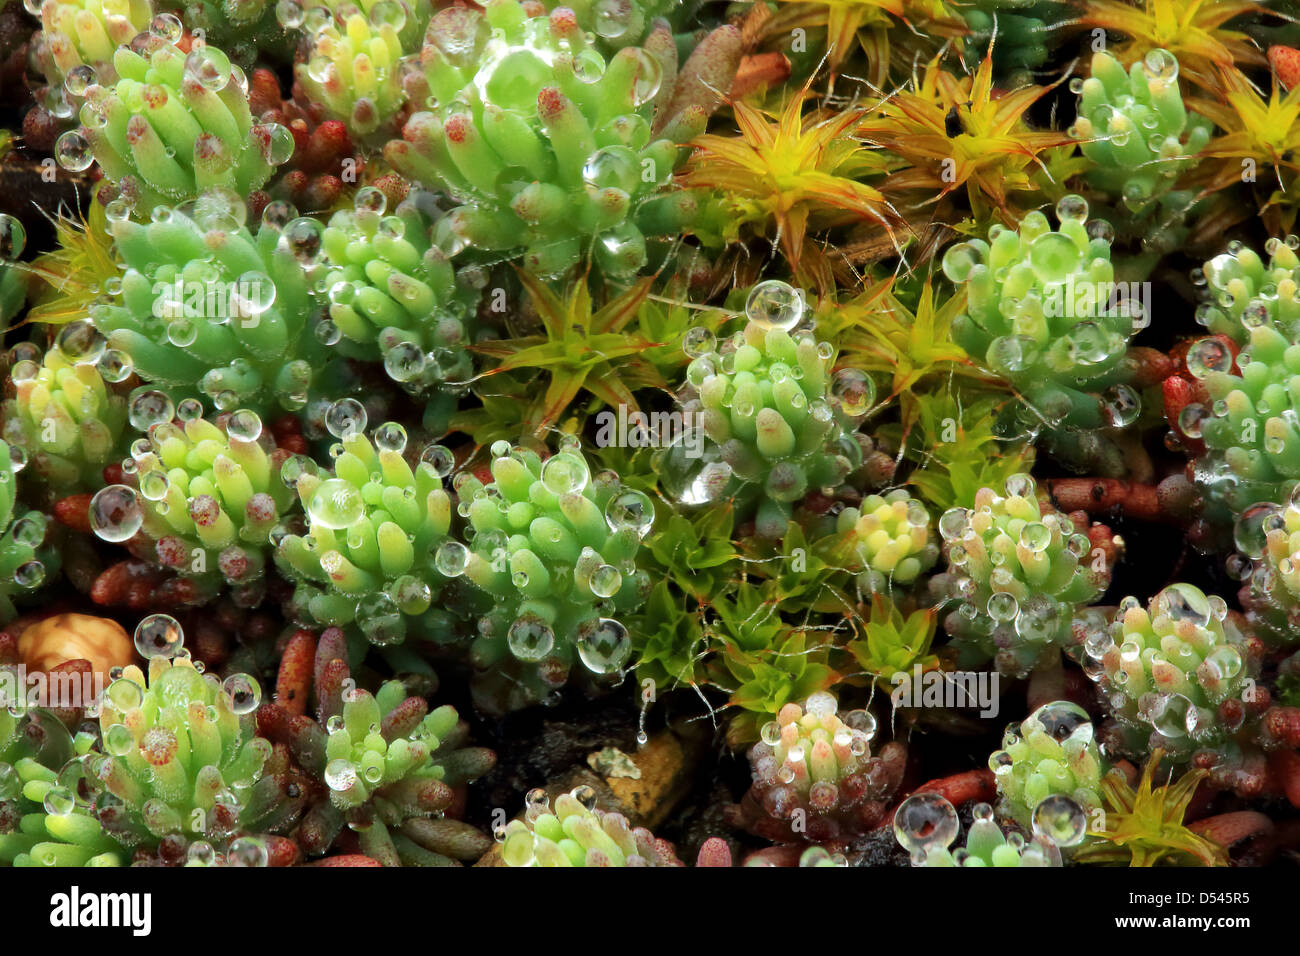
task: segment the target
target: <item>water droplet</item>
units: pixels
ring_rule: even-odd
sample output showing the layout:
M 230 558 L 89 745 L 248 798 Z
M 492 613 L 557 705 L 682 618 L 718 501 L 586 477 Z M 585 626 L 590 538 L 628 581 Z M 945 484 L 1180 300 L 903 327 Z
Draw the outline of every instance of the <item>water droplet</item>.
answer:
M 443 575 L 449 577 L 456 577 L 464 573 L 469 563 L 470 552 L 464 544 L 453 540 L 447 540 L 440 545 L 435 554 L 435 568 Z
M 1103 416 L 1111 427 L 1122 428 L 1134 423 L 1141 413 L 1141 401 L 1136 391 L 1126 384 L 1116 384 L 1107 389 L 1102 395 L 1100 399 Z
M 127 756 L 136 746 L 135 738 L 131 730 L 125 724 L 117 723 L 109 727 L 104 733 L 103 739 L 106 752 L 112 756 Z M 129 681 L 120 681 L 117 683 L 129 683 L 139 691 L 138 686 Z M 118 708 L 123 711 L 131 708 Z
M 19 588 L 32 589 L 37 587 L 45 580 L 46 572 L 45 566 L 40 560 L 32 560 L 20 565 L 13 573 L 13 581 Z
M 373 186 L 365 186 L 357 191 L 354 201 L 354 208 L 359 212 L 370 213 L 377 217 L 383 215 L 387 207 L 387 198 L 381 190 Z
M 1234 527 L 1234 542 L 1239 551 L 1251 559 L 1258 560 L 1265 556 L 1269 531 L 1282 530 L 1286 527 L 1282 510 L 1272 503 L 1262 502 L 1249 506 L 1238 518 Z
M 798 325 L 804 314 L 804 302 L 802 294 L 789 284 L 779 280 L 767 280 L 754 286 L 746 301 L 745 312 L 749 320 L 764 329 L 777 328 L 788 331 Z
M 218 856 L 213 846 L 205 841 L 195 841 L 188 846 L 186 858 L 188 865 L 199 867 L 215 867 L 218 862 Z
M 134 632 L 134 645 L 140 656 L 149 659 L 157 658 L 173 659 L 182 652 L 184 640 L 184 635 L 180 624 L 174 617 L 162 613 L 150 614 L 140 621 Z
M 125 485 L 117 484 L 107 486 L 95 494 L 89 505 L 89 520 L 92 531 L 102 540 L 112 543 L 120 543 L 133 537 L 141 528 L 143 521 L 143 513 L 135 490 Z
M 629 50 L 635 59 L 637 68 L 632 90 L 632 103 L 634 107 L 639 107 L 647 103 L 657 95 L 661 87 L 663 76 L 662 67 L 657 59 L 641 47 L 625 47 L 619 54 L 626 54 Z
M 54 151 L 56 162 L 64 169 L 74 172 L 82 172 L 89 168 L 95 160 L 91 144 L 78 128 L 62 133 L 56 141 Z
M 589 471 L 586 463 L 580 455 L 570 452 L 562 451 L 549 458 L 542 466 L 541 479 L 546 488 L 556 495 L 562 495 L 568 493 L 580 493 L 586 488 L 589 478 Z
M 554 632 L 548 623 L 535 614 L 526 614 L 513 621 L 507 633 L 507 644 L 512 654 L 521 661 L 536 662 L 545 658 L 553 649 L 555 641 Z
M 595 674 L 608 675 L 619 671 L 630 655 L 632 648 L 629 632 L 619 621 L 603 618 L 598 621 L 590 621 L 581 626 L 575 644 L 583 664 Z
M 395 452 L 399 454 L 404 451 L 407 443 L 407 434 L 405 428 L 396 422 L 385 422 L 374 431 L 373 440 L 376 448 L 382 451 Z
M 343 479 L 333 478 L 322 482 L 312 493 L 307 505 L 308 516 L 313 523 L 318 523 L 326 528 L 337 530 L 348 528 L 364 516 L 364 501 L 360 491 L 349 482 Z
M 1163 613 L 1176 623 L 1189 620 L 1197 628 L 1209 626 L 1212 616 L 1210 605 L 1204 593 L 1193 585 L 1182 583 L 1176 583 L 1164 589 L 1152 601 L 1153 615 Z
M 931 848 L 946 849 L 957 837 L 960 826 L 957 814 L 951 803 L 941 795 L 931 792 L 923 792 L 912 795 L 897 808 L 894 817 L 894 831 L 898 843 L 909 852 L 928 852 Z
M 269 860 L 269 853 L 263 841 L 252 837 L 244 836 L 233 841 L 227 854 L 227 862 L 230 867 L 267 867 Z
M 864 372 L 855 368 L 843 368 L 834 373 L 831 390 L 832 395 L 838 402 L 844 414 L 851 418 L 859 418 L 869 412 L 876 400 L 876 390 L 873 380 Z
M 80 320 L 65 325 L 60 331 L 55 340 L 55 345 L 66 359 L 73 364 L 93 364 L 99 361 L 107 346 L 107 340 L 89 320 Z
M 1036 726 L 1059 743 L 1071 738 L 1092 740 L 1092 723 L 1087 711 L 1078 705 L 1068 701 L 1055 701 L 1040 706 L 1025 720 L 1025 732 Z
M 330 434 L 339 439 L 345 439 L 364 431 L 367 425 L 368 417 L 364 407 L 357 399 L 345 398 L 332 402 L 325 413 L 325 425 Z
M 1033 832 L 1050 840 L 1060 847 L 1072 847 L 1082 842 L 1086 834 L 1086 819 L 1084 811 L 1078 803 L 1068 796 L 1060 794 L 1054 794 L 1046 797 L 1034 808 L 1032 818 Z
M 45 812 L 50 815 L 62 817 L 73 813 L 76 808 L 76 802 L 72 792 L 66 788 L 56 786 L 47 791 L 43 802 Z
M 942 261 L 941 267 L 945 275 L 955 283 L 965 282 L 969 277 L 972 269 L 984 261 L 978 248 L 970 243 L 962 242 L 952 246 L 946 251 Z
M 644 538 L 649 532 L 654 524 L 655 510 L 653 502 L 649 496 L 640 491 L 630 489 L 622 491 L 610 498 L 606 505 L 604 513 L 607 526 L 614 534 L 627 529 L 634 531 L 639 538 Z
M 714 335 L 708 328 L 701 326 L 695 326 L 687 330 L 683 337 L 682 348 L 684 353 L 693 358 L 703 356 L 712 353 L 716 346 L 716 340 Z
M 277 231 L 282 231 L 285 226 L 299 216 L 298 211 L 293 204 L 285 200 L 273 200 L 263 209 L 262 220 L 263 225 Z
M 1009 477 L 1004 485 L 1007 496 L 1016 496 L 1029 499 L 1035 495 L 1036 484 L 1030 474 L 1018 473 Z
M 222 689 L 231 698 L 231 709 L 235 714 L 240 715 L 251 713 L 260 706 L 262 695 L 260 684 L 252 676 L 245 673 L 229 676 L 222 684 Z
M 147 432 L 155 425 L 171 422 L 175 414 L 175 407 L 170 396 L 164 392 L 153 389 L 143 389 L 137 391 L 132 395 L 128 409 L 128 417 L 132 427 L 141 432 Z
M 1179 74 L 1179 65 L 1177 59 L 1170 51 L 1160 48 L 1149 50 L 1142 63 L 1142 69 L 1149 79 L 1156 80 L 1161 80 L 1167 83 L 1171 83 L 1176 80 Z
M 275 8 L 277 21 L 287 30 L 296 30 L 302 26 L 304 19 L 303 8 L 293 0 L 279 0 Z
M 1006 622 L 1014 620 L 1020 611 L 1019 604 L 1015 596 L 1007 592 L 995 592 L 988 600 L 986 608 L 989 617 L 998 622 Z
M 231 64 L 227 56 L 217 48 L 205 45 L 193 49 L 186 57 L 184 65 L 185 76 L 212 92 L 218 92 L 225 88 L 232 76 Z
M 1076 194 L 1068 194 L 1060 199 L 1057 203 L 1055 209 L 1058 220 L 1063 223 L 1070 221 L 1086 223 L 1089 213 L 1089 205 L 1083 197 Z
M 287 224 L 282 230 L 280 242 L 288 249 L 298 263 L 305 268 L 311 268 L 317 264 L 321 252 L 324 228 L 318 221 L 305 217 L 300 217 Z
M 445 446 L 438 444 L 431 444 L 422 451 L 420 459 L 423 463 L 429 464 L 440 478 L 445 478 L 454 470 L 455 462 L 454 454 Z
M 599 598 L 605 599 L 613 597 L 622 588 L 622 573 L 612 565 L 604 564 L 599 566 L 592 572 L 589 583 L 590 591 Z
M 1197 379 L 1203 379 L 1214 372 L 1228 372 L 1234 363 L 1232 354 L 1226 345 L 1214 338 L 1205 338 L 1194 344 L 1186 353 L 1186 363 L 1189 373 Z

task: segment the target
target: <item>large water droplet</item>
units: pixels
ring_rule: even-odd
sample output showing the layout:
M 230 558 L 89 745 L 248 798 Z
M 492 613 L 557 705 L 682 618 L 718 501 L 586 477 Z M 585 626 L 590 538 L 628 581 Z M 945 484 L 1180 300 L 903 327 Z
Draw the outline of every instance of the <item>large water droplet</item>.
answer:
M 960 826 L 957 814 L 951 803 L 938 793 L 923 792 L 912 795 L 897 808 L 894 817 L 894 831 L 897 840 L 902 847 L 912 853 L 918 852 L 925 853 L 932 848 L 943 849 L 948 847 L 958 835 Z
M 107 486 L 95 494 L 89 505 L 89 523 L 94 534 L 101 539 L 111 543 L 120 543 L 133 537 L 141 528 L 143 521 L 143 513 L 135 490 L 125 485 L 117 484 Z
M 625 530 L 633 530 L 639 538 L 644 538 L 652 528 L 655 516 L 653 500 L 643 492 L 630 489 L 622 491 L 611 497 L 606 505 L 604 513 L 607 526 L 615 533 Z
M 765 329 L 777 328 L 789 331 L 799 324 L 804 314 L 804 302 L 802 294 L 789 284 L 779 280 L 767 280 L 754 286 L 746 301 L 745 312 L 750 321 Z
M 360 491 L 349 482 L 343 479 L 333 478 L 322 482 L 312 493 L 307 505 L 308 514 L 313 523 L 318 523 L 327 528 L 337 530 L 347 528 L 361 519 L 364 513 L 364 502 Z
M 1054 794 L 1043 799 L 1033 810 L 1032 825 L 1034 833 L 1050 839 L 1059 847 L 1069 847 L 1077 845 L 1084 839 L 1086 832 L 1086 818 L 1083 808 L 1069 796 Z
M 513 621 L 507 633 L 507 644 L 512 654 L 521 661 L 532 662 L 542 661 L 554 647 L 555 639 L 554 632 L 548 623 L 535 614 L 526 614 Z
M 141 620 L 134 632 L 134 645 L 140 656 L 149 659 L 157 658 L 170 659 L 175 658 L 183 648 L 184 637 L 182 627 L 175 618 L 167 614 L 157 613 L 148 616 Z
M 592 672 L 601 675 L 616 674 L 628 659 L 632 649 L 631 639 L 628 630 L 617 620 L 603 618 L 598 621 L 585 623 L 580 629 L 575 644 L 583 664 Z
M 231 698 L 231 710 L 238 715 L 252 713 L 260 706 L 262 695 L 260 684 L 251 675 L 243 673 L 230 676 L 223 682 L 222 689 Z

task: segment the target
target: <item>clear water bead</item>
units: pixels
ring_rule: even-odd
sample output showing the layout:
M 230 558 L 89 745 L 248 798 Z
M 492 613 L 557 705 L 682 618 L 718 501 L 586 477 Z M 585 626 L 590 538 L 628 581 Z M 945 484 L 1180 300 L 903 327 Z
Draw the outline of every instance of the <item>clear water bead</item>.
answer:
M 149 615 L 139 622 L 134 633 L 134 645 L 140 656 L 149 659 L 157 658 L 172 659 L 182 652 L 184 640 L 184 635 L 180 624 L 175 618 L 166 614 L 159 613 Z
M 899 806 L 894 816 L 894 830 L 897 841 L 907 851 L 924 853 L 933 848 L 946 849 L 957 837 L 960 827 L 958 816 L 951 803 L 938 793 L 922 792 L 911 796 Z

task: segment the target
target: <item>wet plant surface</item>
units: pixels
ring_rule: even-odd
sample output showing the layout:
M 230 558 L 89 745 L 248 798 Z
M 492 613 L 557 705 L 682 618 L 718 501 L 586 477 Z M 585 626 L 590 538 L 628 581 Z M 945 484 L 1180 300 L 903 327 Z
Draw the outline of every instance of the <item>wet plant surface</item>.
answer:
M 696 0 L 294 0 L 175 4 L 162 0 L 12 0 L 0 10 L 0 311 L 5 326 L 0 445 L 0 866 L 1262 866 L 1294 863 L 1300 828 L 1300 243 L 1295 235 L 1300 43 L 1288 4 L 1138 0 L 1049 3 L 725 3 Z

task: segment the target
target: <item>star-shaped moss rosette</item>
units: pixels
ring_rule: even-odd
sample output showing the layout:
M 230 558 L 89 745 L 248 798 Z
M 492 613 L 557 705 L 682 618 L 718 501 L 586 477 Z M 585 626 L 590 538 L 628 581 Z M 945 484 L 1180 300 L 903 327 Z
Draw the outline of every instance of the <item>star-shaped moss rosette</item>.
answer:
M 944 620 L 944 629 L 957 640 L 963 662 L 973 666 L 992 659 L 1002 674 L 1024 676 L 1037 667 L 1059 664 L 1059 651 L 1075 646 L 1073 626 L 1077 611 L 1096 600 L 1108 586 L 1112 569 L 1106 556 L 1070 519 L 1037 499 L 1033 478 L 1021 473 L 1007 480 L 1005 497 L 986 487 L 976 495 L 973 508 L 952 508 L 938 522 L 949 570 L 931 581 L 938 598 L 952 603 Z
M 474 344 L 474 352 L 497 360 L 493 367 L 483 372 L 478 390 L 487 405 L 501 380 L 511 384 L 522 381 L 523 402 L 511 403 L 523 424 L 540 437 L 561 418 L 584 392 L 607 404 L 613 412 L 623 405 L 629 414 L 641 411 L 635 392 L 642 389 L 666 388 L 666 382 L 645 354 L 660 344 L 650 339 L 639 326 L 638 317 L 652 290 L 652 278 L 641 279 L 602 302 L 595 299 L 587 277 L 579 277 L 558 293 L 533 276 L 521 274 L 521 282 L 542 326 L 536 333 Z M 544 371 L 549 379 L 544 390 L 532 389 L 524 377 Z M 456 419 L 473 428 L 472 412 Z M 492 418 L 498 423 L 504 416 L 499 413 Z
M 1209 298 L 1197 308 L 1196 320 L 1217 336 L 1226 336 L 1242 347 L 1235 357 L 1227 342 L 1213 336 L 1194 343 L 1187 351 L 1186 366 L 1191 376 L 1200 382 L 1202 400 L 1184 405 L 1176 423 L 1180 432 L 1204 449 L 1193 461 L 1194 476 L 1212 515 L 1240 518 L 1256 503 L 1284 503 L 1300 475 L 1300 438 L 1291 386 L 1296 379 L 1294 345 L 1300 338 L 1300 310 L 1294 298 L 1300 283 L 1300 240 L 1270 239 L 1265 245 L 1268 262 L 1239 242 L 1230 243 L 1227 251 L 1206 263 L 1203 270 Z
M 1055 207 L 1060 226 L 1053 231 L 1044 213 L 1034 211 L 1023 218 L 1016 230 L 994 225 L 987 241 L 974 239 L 951 246 L 943 255 L 943 273 L 967 293 L 966 309 L 952 324 L 954 340 L 971 356 L 1018 390 L 1025 404 L 1011 417 L 1018 431 L 1036 435 L 1044 431 L 1049 442 L 1068 455 L 1068 443 L 1053 437 L 1060 431 L 1094 430 L 1132 425 L 1141 410 L 1140 397 L 1129 384 L 1135 369 L 1126 359 L 1130 339 L 1146 320 L 1140 296 L 1130 294 L 1129 285 L 1116 283 L 1111 254 L 1109 225 L 1089 218 L 1089 204 L 1079 195 L 1067 195 Z
M 1259 674 L 1258 650 L 1241 630 L 1241 621 L 1217 595 L 1207 596 L 1193 585 L 1178 582 L 1157 594 L 1146 609 L 1132 596 L 1121 602 L 1119 614 L 1109 634 L 1101 634 L 1087 653 L 1100 663 L 1101 687 L 1113 716 L 1127 733 L 1135 753 L 1160 747 L 1175 763 L 1184 763 L 1199 751 L 1217 752 L 1226 760 L 1241 758 L 1235 736 L 1252 728 L 1245 726 L 1253 713 L 1254 680 Z
M 439 241 L 450 254 L 469 247 L 495 257 L 520 255 L 528 272 L 558 277 L 589 255 L 607 275 L 632 275 L 648 262 L 647 238 L 679 236 L 699 212 L 701 196 L 666 190 L 682 152 L 678 146 L 703 130 L 706 111 L 694 103 L 666 102 L 674 90 L 675 46 L 671 59 L 641 47 L 625 47 L 607 59 L 591 45 L 571 9 L 558 8 L 547 17 L 532 17 L 518 0 L 492 0 L 483 11 L 457 6 L 434 14 L 420 58 L 422 76 L 413 73 L 406 86 L 418 110 L 384 152 L 389 163 L 407 178 L 448 193 L 460 203 L 439 225 Z
M 231 587 L 238 602 L 246 607 L 259 603 L 266 587 L 266 574 L 273 554 L 272 533 L 294 504 L 294 494 L 282 478 L 282 468 L 291 453 L 277 447 L 256 413 L 244 409 L 218 416 L 215 422 L 200 417 L 202 409 L 197 402 L 183 403 L 180 425 L 172 420 L 176 412 L 164 393 L 146 389 L 133 398 L 132 419 L 146 425 L 147 437 L 133 444 L 132 454 L 145 534 L 154 541 L 157 563 L 214 590 L 223 583 Z
M 853 622 L 855 636 L 844 645 L 863 672 L 882 688 L 891 692 L 900 687 L 900 674 L 909 677 L 919 668 L 922 674 L 939 668 L 938 656 L 930 652 L 937 629 L 938 615 L 932 608 L 923 608 L 904 615 L 897 605 L 882 594 L 872 594 L 869 609 L 863 617 Z
M 103 467 L 121 458 L 126 431 L 128 402 L 117 382 L 131 374 L 130 364 L 121 353 L 102 354 L 97 361 L 70 361 L 57 345 L 42 356 L 36 346 L 26 343 L 16 348 L 10 374 L 16 397 L 5 403 L 5 434 L 26 452 L 30 473 L 61 494 L 99 488 L 103 483 Z M 78 330 L 74 327 L 71 336 L 75 341 Z
M 829 664 L 835 633 L 804 624 L 791 624 L 777 612 L 778 604 L 771 583 L 763 588 L 743 587 L 728 595 L 713 595 L 703 629 L 716 653 L 705 662 L 710 683 L 730 694 L 728 705 L 736 710 L 727 727 L 727 742 L 735 750 L 759 740 L 761 728 L 774 718 L 787 703 L 806 699 L 835 685 L 843 677 Z
M 994 773 L 999 794 L 1001 811 L 1024 827 L 1038 829 L 1044 821 L 1038 815 L 1038 807 L 1052 798 L 1044 813 L 1055 818 L 1058 812 L 1069 807 L 1054 798 L 1066 798 L 1084 812 L 1101 806 L 1101 779 L 1108 766 L 1100 752 L 1089 715 L 1078 705 L 1065 701 L 1056 701 L 1040 707 L 1022 722 L 1008 727 L 1003 739 L 1003 748 L 990 756 L 988 763 Z
M 1106 50 L 1093 53 L 1089 78 L 1071 83 L 1080 98 L 1072 134 L 1080 140 L 1083 155 L 1095 165 L 1085 175 L 1087 182 L 1123 211 L 1114 223 L 1128 235 L 1149 233 L 1151 240 L 1172 249 L 1185 237 L 1184 220 L 1196 197 L 1193 191 L 1176 189 L 1179 177 L 1191 167 L 1210 139 L 1212 124 L 1198 115 L 1188 113 L 1179 89 L 1177 59 L 1166 50 L 1156 48 L 1127 70 Z
M 566 683 L 573 665 L 580 662 L 587 673 L 604 679 L 629 665 L 632 643 L 624 619 L 644 602 L 651 589 L 650 577 L 636 564 L 642 541 L 654 522 L 655 506 L 645 493 L 623 487 L 613 472 L 592 473 L 577 441 L 569 441 L 546 460 L 527 448 L 498 441 L 492 448 L 491 483 L 463 471 L 454 481 L 459 507 L 472 530 L 468 545 L 450 544 L 439 555 L 439 566 L 449 574 L 461 575 L 491 601 L 491 609 L 481 616 L 470 656 L 482 674 L 478 682 L 482 704 L 502 707 L 501 693 L 509 710 L 542 699 Z
M 132 664 L 106 689 L 99 721 L 104 750 L 86 760 L 86 777 L 95 795 L 97 818 L 107 834 L 138 855 L 170 861 L 209 862 L 219 853 L 242 851 L 241 839 L 288 828 L 302 811 L 302 797 L 281 775 L 265 772 L 273 746 L 255 733 L 253 713 L 260 701 L 261 689 L 250 675 L 236 674 L 224 681 L 199 671 L 182 650 L 183 637 L 178 622 L 165 615 L 150 615 L 136 631 L 136 646 L 150 656 L 147 675 Z M 266 850 L 253 844 L 246 846 L 265 866 Z
M 447 418 L 474 371 L 469 336 L 481 291 L 466 272 L 458 276 L 445 252 L 432 242 L 432 195 L 416 191 L 389 213 L 385 195 L 372 185 L 358 190 L 351 210 L 340 210 L 331 217 L 321 237 L 327 261 L 324 282 L 329 298 L 329 324 L 316 330 L 340 354 L 368 361 L 381 361 L 388 376 L 409 393 L 427 399 L 426 422 L 436 418 L 435 434 L 445 430 Z
M 301 533 L 277 533 L 280 570 L 298 585 L 292 604 L 322 626 L 356 626 L 369 641 L 380 646 L 400 643 L 409 637 L 445 639 L 446 616 L 430 609 L 449 578 L 438 555 L 449 534 L 452 517 L 451 499 L 443 488 L 443 476 L 451 470 L 451 454 L 443 447 L 430 445 L 414 469 L 403 456 L 408 438 L 402 426 L 389 422 L 376 428 L 371 439 L 353 425 L 342 431 L 332 472 L 320 471 L 304 458 L 290 471 L 307 519 Z M 350 405 L 360 410 L 359 402 L 344 399 L 326 415 L 329 424 Z
M 679 867 L 684 865 L 676 856 L 672 846 L 642 827 L 633 828 L 623 814 L 598 810 L 594 788 L 583 786 L 557 796 L 553 810 L 545 790 L 536 789 L 527 793 L 524 819 L 515 819 L 497 832 L 503 860 L 510 867 Z
M 148 35 L 148 41 L 138 50 L 122 45 L 113 54 L 114 79 L 81 73 L 72 91 L 83 100 L 79 116 L 82 125 L 63 134 L 55 144 L 55 159 L 66 169 L 80 173 L 96 162 L 125 205 L 141 218 L 151 215 L 158 206 L 195 199 L 206 189 L 221 187 L 245 196 L 265 184 L 275 167 L 290 159 L 295 145 L 291 132 L 280 124 L 255 122 L 249 106 L 244 75 L 219 48 L 192 41 L 189 54 L 177 46 L 183 35 L 175 17 L 169 25 Z
M 1230 862 L 1226 849 L 1217 843 L 1188 829 L 1183 822 L 1187 809 L 1206 773 L 1199 769 L 1187 771 L 1176 781 L 1154 788 L 1153 781 L 1164 752 L 1158 748 L 1149 756 L 1136 789 L 1130 786 L 1120 769 L 1111 770 L 1102 781 L 1101 790 L 1105 800 L 1104 814 L 1097 815 L 1102 825 L 1089 829 L 1089 834 L 1100 839 L 1080 849 L 1074 859 L 1079 864 L 1125 864 L 1134 867 L 1145 867 L 1163 864 L 1178 865 L 1227 866 Z
M 808 331 L 791 334 L 804 318 L 803 294 L 780 280 L 768 280 L 754 287 L 747 300 L 745 329 L 719 344 L 708 329 L 688 330 L 683 347 L 694 358 L 687 368 L 683 412 L 688 430 L 660 456 L 657 468 L 663 490 L 684 505 L 698 505 L 734 495 L 739 515 L 754 519 L 756 532 L 762 537 L 781 537 L 792 515 L 792 506 L 812 491 L 832 492 L 860 462 L 861 446 L 851 435 L 852 427 L 872 409 L 875 387 L 868 375 L 851 367 L 833 373 L 833 348 Z
M 720 234 L 732 244 L 753 233 L 777 244 L 797 281 L 825 289 L 833 285 L 830 275 L 832 264 L 809 233 L 825 234 L 832 228 L 851 225 L 870 226 L 892 244 L 898 244 L 904 217 L 878 188 L 890 179 L 890 168 L 898 163 L 887 154 L 872 149 L 852 133 L 867 111 L 804 109 L 812 91 L 807 87 L 789 94 L 779 111 L 768 113 L 739 100 L 732 105 L 739 135 L 729 136 L 707 133 L 692 140 L 694 151 L 681 179 L 684 186 L 717 196 Z
M 92 735 L 80 733 L 74 738 L 50 711 L 35 709 L 16 717 L 7 706 L 0 710 L 0 866 L 123 866 L 130 858 L 123 846 L 105 834 L 93 812 L 83 780 L 83 762 L 93 742 Z
M 24 461 L 21 451 L 17 452 L 4 442 L 0 440 L 0 623 L 7 623 L 17 615 L 16 601 L 22 601 L 34 593 L 48 578 L 52 578 L 59 568 L 58 551 L 46 544 L 50 521 L 44 512 L 37 510 L 23 510 L 17 501 L 18 474 Z
M 1045 151 L 1071 143 L 1070 138 L 1057 130 L 1030 130 L 1023 116 L 1050 88 L 1029 84 L 1007 91 L 994 85 L 992 50 L 988 50 L 976 70 L 963 76 L 946 69 L 939 54 L 929 61 L 922 75 L 905 88 L 883 98 L 879 106 L 858 125 L 856 134 L 907 161 L 909 168 L 891 172 L 887 181 L 891 190 L 912 190 L 927 203 L 964 190 L 972 211 L 984 222 L 993 214 L 1009 225 L 1021 218 L 1027 193 L 1034 189 L 1034 178 L 1043 164 Z
M 71 361 L 85 361 L 111 347 L 128 355 L 137 375 L 167 392 L 176 403 L 188 397 L 200 397 L 221 412 L 247 408 L 263 415 L 304 409 L 314 384 L 343 393 L 347 386 L 337 364 L 331 366 L 329 348 L 317 333 L 318 300 L 313 284 L 321 263 L 322 226 L 312 219 L 298 218 L 287 204 L 273 203 L 253 230 L 242 225 L 246 213 L 243 201 L 223 190 L 208 191 L 197 203 L 159 210 L 151 223 L 141 224 L 120 217 L 110 225 L 126 269 L 119 279 L 108 284 L 109 302 L 91 305 L 91 322 L 101 335 L 86 333 L 79 349 L 62 348 Z

